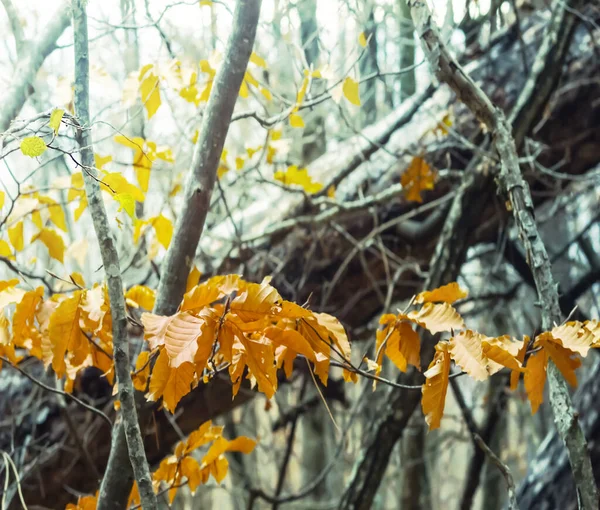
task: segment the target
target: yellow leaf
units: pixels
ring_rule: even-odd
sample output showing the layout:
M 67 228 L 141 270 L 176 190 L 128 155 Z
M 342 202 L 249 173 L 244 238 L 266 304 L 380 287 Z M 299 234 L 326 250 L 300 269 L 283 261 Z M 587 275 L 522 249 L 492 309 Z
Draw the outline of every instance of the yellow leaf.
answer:
M 406 191 L 405 195 L 407 200 L 411 201 L 422 202 L 421 192 L 425 190 L 429 190 L 433 189 L 436 176 L 434 172 L 423 158 L 419 157 L 414 157 L 406 171 L 402 174 L 401 183 Z
M 150 311 L 154 308 L 155 300 L 155 292 L 154 290 L 142 285 L 135 285 L 129 289 L 125 295 L 126 299 L 133 302 L 135 308 L 140 307 L 146 310 Z
M 188 292 L 197 285 L 201 276 L 201 274 L 196 265 L 194 265 L 188 276 L 187 282 L 186 285 L 186 293 Z
M 467 298 L 468 292 L 460 287 L 456 281 L 430 291 L 424 291 L 417 295 L 414 301 L 415 303 L 438 302 L 452 303 L 460 299 Z
M 146 395 L 147 401 L 156 401 L 162 397 L 170 375 L 169 358 L 167 352 L 163 349 L 161 349 L 153 368 L 150 377 L 150 382 L 148 394 Z M 143 314 L 142 319 L 146 316 L 152 314 Z
M 249 95 L 249 90 L 245 80 L 243 80 L 241 84 L 239 92 L 239 96 L 243 98 L 247 98 Z
M 328 198 L 333 199 L 335 199 L 335 187 L 334 185 L 330 185 L 327 190 L 327 194 Z
M 291 127 L 296 128 L 303 128 L 305 125 L 303 119 L 299 114 L 293 113 L 289 115 L 289 122 Z
M 429 430 L 433 430 L 439 428 L 443 414 L 448 385 L 450 368 L 450 358 L 447 342 L 441 342 L 436 345 L 436 354 L 429 367 L 425 373 L 426 381 L 422 388 L 422 408 L 426 421 L 429 426 Z
M 124 210 L 130 216 L 132 220 L 136 220 L 135 207 L 135 201 L 133 197 L 130 193 L 118 193 L 113 196 L 113 199 L 120 203 L 120 207 L 118 211 Z
M 32 243 L 37 240 L 40 240 L 48 249 L 50 257 L 55 259 L 62 263 L 64 262 L 65 245 L 61 236 L 51 229 L 44 228 L 32 237 L 30 242 Z
M 133 384 L 135 389 L 142 392 L 146 390 L 148 380 L 150 372 L 150 366 L 149 359 L 150 353 L 147 351 L 141 351 L 137 358 L 134 372 L 132 372 L 132 376 Z
M 272 99 L 272 95 L 270 91 L 266 88 L 261 86 L 260 91 L 263 96 L 267 101 L 271 101 Z
M 10 288 L 14 287 L 19 284 L 19 280 L 15 278 L 10 280 L 0 281 L 0 293 L 8 288 Z
M 68 232 L 64 210 L 60 204 L 50 197 L 39 195 L 38 196 L 39 203 L 46 204 L 49 212 L 51 222 L 56 226 L 65 232 Z
M 20 147 L 23 154 L 30 157 L 35 157 L 39 156 L 44 153 L 47 147 L 43 139 L 34 135 L 33 137 L 27 137 L 22 140 Z
M 8 258 L 13 258 L 13 254 L 12 253 L 9 245 L 6 241 L 2 240 L 0 240 L 0 256 Z
M 182 459 L 180 463 L 180 467 L 181 475 L 186 477 L 188 481 L 188 485 L 192 494 L 194 494 L 197 488 L 202 482 L 202 477 L 200 471 L 200 466 L 197 460 L 190 456 L 187 456 Z
M 481 339 L 481 334 L 467 330 L 449 339 L 448 348 L 451 357 L 460 368 L 476 380 L 481 381 L 486 380 L 489 375 L 487 369 L 487 358 L 484 357 Z
M 260 67 L 266 68 L 267 66 L 265 60 L 259 56 L 254 52 L 252 52 L 249 60 L 254 64 Z
M 173 225 L 171 221 L 161 214 L 152 221 L 152 225 L 155 231 L 158 242 L 166 249 L 169 247 L 173 233 Z
M 365 48 L 367 45 L 367 40 L 366 36 L 364 32 L 361 32 L 358 37 L 358 43 L 359 43 L 361 47 Z
M 159 82 L 158 76 L 157 76 L 152 72 L 148 70 L 144 71 L 145 67 L 140 74 L 140 87 L 141 99 L 146 109 L 149 120 L 156 112 L 161 104 L 161 100 Z
M 144 193 L 136 186 L 128 182 L 126 178 L 122 174 L 117 172 L 111 173 L 108 172 L 103 174 L 101 181 L 101 186 L 103 190 L 112 194 L 113 192 L 117 194 L 130 194 L 135 201 L 143 202 L 145 198 Z
M 279 171 L 275 172 L 274 177 L 277 180 L 287 185 L 297 185 L 303 188 L 308 193 L 313 194 L 319 192 L 323 187 L 322 183 L 314 182 L 305 167 L 300 169 L 295 165 L 290 165 L 286 171 Z
M 11 286 L 0 292 L 0 310 L 3 310 L 7 305 L 20 303 L 25 294 L 25 290 Z
M 357 106 L 361 105 L 359 89 L 359 85 L 357 81 L 348 76 L 344 81 L 342 90 L 345 97 L 349 102 Z
M 15 250 L 19 251 L 23 250 L 24 245 L 23 232 L 23 222 L 21 221 L 8 229 L 8 235 L 11 243 Z
M 101 156 L 98 154 L 94 154 L 95 166 L 98 170 L 102 170 L 104 166 L 108 163 L 112 161 L 112 157 L 111 155 L 105 156 Z
M 58 133 L 62 119 L 64 114 L 64 110 L 62 109 L 56 109 L 52 111 L 49 122 L 49 127 L 54 130 L 55 135 Z
M 0 208 L 1 210 L 3 206 L 5 201 L 5 193 L 2 191 L 0 191 Z
M 70 279 L 77 284 L 80 288 L 85 288 L 85 282 L 82 274 L 78 272 L 74 272 L 70 274 Z
M 12 331 L 12 340 L 17 347 L 31 347 L 28 343 L 33 341 L 31 331 L 34 326 L 36 317 L 36 310 L 42 301 L 44 293 L 43 286 L 36 289 L 25 293 L 20 301 L 16 306 L 13 318 Z
M 453 307 L 447 303 L 435 304 L 426 302 L 420 310 L 411 311 L 406 317 L 410 320 L 429 330 L 433 334 L 444 331 L 459 330 L 465 327 L 463 319 Z
M 548 359 L 548 355 L 547 350 L 543 349 L 530 355 L 527 362 L 526 371 L 524 377 L 524 383 L 526 392 L 532 407 L 532 414 L 535 414 L 543 401 L 543 395 L 546 378 L 547 363 Z
M 65 358 L 67 352 L 78 350 L 83 342 L 86 346 L 88 341 L 83 334 L 80 328 L 79 322 L 80 314 L 80 305 L 83 294 L 82 291 L 76 291 L 71 298 L 66 299 L 60 303 L 50 316 L 49 327 L 49 336 L 52 347 L 52 366 L 58 377 L 62 377 L 66 371 Z

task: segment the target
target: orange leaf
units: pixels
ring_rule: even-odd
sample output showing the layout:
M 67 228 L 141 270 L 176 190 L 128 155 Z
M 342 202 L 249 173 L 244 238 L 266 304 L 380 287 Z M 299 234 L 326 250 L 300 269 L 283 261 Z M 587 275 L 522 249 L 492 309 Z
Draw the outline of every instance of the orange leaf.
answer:
M 154 290 L 142 285 L 135 285 L 128 290 L 125 296 L 128 301 L 128 304 L 133 305 L 134 308 L 140 307 L 146 310 L 150 311 L 154 308 L 155 298 L 155 292 Z
M 171 368 L 168 381 L 164 389 L 163 398 L 163 404 L 166 409 L 172 413 L 174 413 L 177 405 L 181 399 L 191 391 L 191 385 L 194 379 L 195 370 L 194 369 L 194 365 L 190 362 L 184 362 L 176 368 Z
M 543 395 L 546 379 L 548 356 L 547 350 L 543 349 L 534 353 L 528 358 L 524 380 L 525 388 L 532 407 L 532 414 L 535 414 L 543 401 Z
M 530 340 L 529 336 L 525 335 L 522 342 L 521 346 L 518 351 L 516 358 L 522 367 L 523 366 L 526 353 Z M 513 370 L 510 377 L 510 387 L 512 391 L 516 390 L 517 388 L 520 375 L 520 371 Z
M 49 330 L 49 335 L 52 346 L 52 366 L 58 377 L 62 377 L 66 371 L 65 358 L 65 354 L 70 351 L 75 351 L 79 349 L 82 343 L 88 343 L 80 328 L 79 322 L 80 316 L 80 305 L 83 294 L 83 291 L 76 291 L 71 298 L 66 299 L 59 304 L 50 317 Z
M 444 302 L 450 304 L 460 299 L 467 298 L 468 292 L 460 287 L 456 281 L 448 284 L 431 291 L 426 291 L 422 292 L 416 296 L 414 302 L 418 304 L 420 303 L 435 302 Z
M 44 291 L 43 287 L 38 287 L 37 289 L 27 292 L 16 306 L 15 312 L 13 317 L 12 330 L 12 340 L 17 347 L 29 347 L 25 344 L 32 339 L 31 331 L 34 327 L 36 310 L 42 301 Z
M 425 190 L 429 190 L 433 189 L 435 180 L 435 173 L 423 158 L 419 157 L 414 157 L 409 166 L 402 175 L 401 179 L 401 183 L 405 190 L 406 199 L 410 201 L 422 202 L 421 192 Z
M 409 312 L 407 318 L 415 322 L 421 326 L 427 329 L 434 334 L 439 332 L 446 331 L 463 329 L 465 327 L 463 319 L 453 307 L 447 303 L 436 304 L 430 303 L 425 303 L 421 309 Z
M 406 372 L 408 364 L 417 367 L 420 371 L 420 342 L 418 333 L 414 331 L 411 325 L 406 322 L 400 322 L 395 329 L 396 334 L 392 334 L 388 340 L 385 353 L 400 371 Z
M 451 338 L 448 347 L 451 357 L 460 368 L 476 380 L 482 381 L 488 379 L 487 362 L 487 358 L 484 357 L 483 352 L 481 338 L 483 336 L 470 330 L 466 330 Z
M 203 320 L 187 312 L 180 312 L 172 316 L 168 323 L 164 333 L 165 348 L 170 358 L 170 367 L 176 368 L 183 363 L 193 361 L 198 347 L 198 339 L 202 330 Z
M 429 367 L 425 373 L 426 381 L 422 388 L 422 408 L 426 421 L 429 426 L 429 430 L 433 430 L 439 428 L 443 414 L 449 378 L 450 366 L 450 358 L 447 342 L 439 342 L 436 346 L 436 354 Z
M 558 341 L 562 346 L 576 352 L 585 357 L 594 342 L 594 336 L 581 322 L 573 321 L 554 328 L 550 332 L 554 340 Z
M 136 362 L 134 373 L 132 373 L 132 377 L 133 383 L 135 389 L 142 392 L 146 390 L 148 378 L 150 374 L 150 368 L 149 357 L 150 353 L 147 351 L 142 351 L 138 356 Z
M 273 307 L 282 302 L 282 299 L 276 289 L 270 285 L 269 278 L 265 278 L 261 284 L 247 283 L 245 290 L 232 301 L 231 306 L 232 312 L 239 316 L 244 321 L 251 321 L 259 319 L 271 313 Z
M 567 382 L 573 387 L 577 387 L 577 379 L 575 370 L 581 366 L 581 361 L 579 358 L 575 357 L 576 353 L 551 341 L 549 338 L 545 337 L 540 339 L 540 344 L 555 364 Z
M 521 366 L 521 362 L 517 358 L 522 344 L 512 340 L 507 335 L 495 338 L 486 337 L 482 335 L 482 342 L 483 354 L 488 360 L 488 373 L 491 375 L 506 367 L 518 373 L 524 371 Z

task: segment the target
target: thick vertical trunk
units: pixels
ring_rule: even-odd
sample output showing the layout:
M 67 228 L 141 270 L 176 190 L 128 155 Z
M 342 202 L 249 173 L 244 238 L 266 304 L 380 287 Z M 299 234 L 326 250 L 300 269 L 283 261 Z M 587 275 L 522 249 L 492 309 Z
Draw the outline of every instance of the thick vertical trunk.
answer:
M 307 65 L 316 69 L 319 64 L 320 53 L 319 40 L 319 29 L 317 21 L 317 0 L 301 0 L 297 5 L 298 12 L 300 19 L 300 31 L 302 47 Z M 301 156 L 302 165 L 308 164 L 316 159 L 324 153 L 326 148 L 326 136 L 324 122 L 323 108 L 318 106 L 305 113 L 305 127 L 303 133 Z M 317 95 L 324 90 L 325 83 L 318 79 L 313 79 L 311 90 L 311 95 Z
M 364 27 L 364 33 L 365 37 L 368 41 L 368 46 L 359 63 L 361 79 L 378 71 L 377 52 L 378 54 L 377 33 L 377 26 L 375 21 L 374 10 L 375 5 L 372 3 L 368 4 L 368 10 Z M 361 84 L 361 120 L 363 126 L 369 125 L 373 123 L 377 120 L 377 79 L 371 79 Z
M 399 18 L 400 50 L 400 61 L 399 66 L 401 70 L 408 69 L 415 64 L 415 47 L 414 28 L 408 4 L 408 0 L 399 0 L 399 6 L 400 14 Z M 403 73 L 400 80 L 400 101 L 404 100 L 414 94 L 416 90 L 416 80 L 415 69 Z

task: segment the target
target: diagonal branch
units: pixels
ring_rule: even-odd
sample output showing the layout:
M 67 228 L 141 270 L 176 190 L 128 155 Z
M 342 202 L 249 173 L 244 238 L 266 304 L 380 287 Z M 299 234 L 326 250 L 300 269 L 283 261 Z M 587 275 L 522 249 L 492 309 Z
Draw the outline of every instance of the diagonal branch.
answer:
M 110 227 L 101 192 L 99 182 L 89 173 L 94 171 L 94 158 L 90 126 L 89 105 L 89 55 L 87 19 L 84 0 L 72 0 L 73 12 L 75 68 L 74 104 L 79 123 L 76 130 L 76 137 L 81 150 L 81 156 L 86 194 L 106 274 L 111 313 L 114 351 L 114 360 L 118 389 L 118 394 L 121 405 L 121 420 L 123 424 L 129 457 L 138 486 L 141 500 L 144 508 L 157 509 L 157 501 L 153 489 L 152 482 L 138 419 L 130 370 L 129 350 L 126 313 L 118 254 Z M 99 507 L 106 503 L 107 494 L 103 483 L 99 497 Z
M 448 84 L 473 113 L 493 134 L 495 147 L 501 160 L 500 186 L 509 197 L 519 235 L 524 246 L 536 286 L 541 307 L 543 329 L 550 329 L 562 320 L 556 283 L 552 274 L 551 263 L 535 222 L 533 203 L 529 188 L 521 174 L 515 140 L 512 134 L 512 129 L 503 112 L 495 107 L 479 86 L 468 76 L 459 64 L 450 54 L 440 38 L 426 2 L 414 0 L 411 4 L 411 10 L 423 47 L 432 68 L 439 80 Z M 550 361 L 548 372 L 550 399 L 558 432 L 566 445 L 577 488 L 581 509 L 598 509 L 598 495 L 586 441 L 573 409 L 566 382 L 554 364 Z M 557 12 L 566 9 L 563 0 L 558 0 L 554 7 Z M 576 9 L 581 6 L 581 1 L 572 6 Z
M 191 167 L 188 174 L 184 195 L 185 200 L 176 224 L 173 239 L 166 256 L 161 273 L 165 276 L 160 281 L 154 313 L 168 315 L 175 312 L 185 291 L 186 281 L 192 266 L 195 254 L 203 229 L 210 205 L 210 200 L 217 176 L 217 170 L 239 90 L 245 73 L 254 42 L 260 9 L 261 0 L 241 0 L 237 2 L 231 33 L 223 62 L 217 73 L 206 109 L 203 115 L 199 138 L 196 144 Z
M 216 173 L 234 108 L 253 46 L 260 12 L 261 0 L 239 0 L 234 13 L 231 33 L 221 67 L 217 73 L 207 107 L 203 115 L 199 139 L 196 145 L 184 195 L 186 199 L 176 225 L 174 235 L 162 268 L 154 313 L 168 316 L 176 311 L 185 290 L 187 279 L 203 229 L 210 203 L 210 199 L 216 179 Z M 107 501 L 103 504 L 99 503 L 98 509 L 120 508 L 125 505 L 131 488 L 131 465 L 127 456 L 126 428 L 121 421 L 115 425 L 110 454 L 100 493 Z M 143 406 L 140 412 L 143 423 L 151 408 Z M 210 395 L 210 384 L 207 391 Z
M 57 40 L 69 24 L 70 20 L 70 0 L 64 0 L 54 16 L 40 34 L 39 38 L 29 44 L 26 54 L 19 58 L 19 63 L 14 72 L 13 77 L 5 92 L 0 99 L 0 132 L 7 130 L 11 122 L 18 114 L 30 93 L 29 89 L 44 61 L 55 48 Z

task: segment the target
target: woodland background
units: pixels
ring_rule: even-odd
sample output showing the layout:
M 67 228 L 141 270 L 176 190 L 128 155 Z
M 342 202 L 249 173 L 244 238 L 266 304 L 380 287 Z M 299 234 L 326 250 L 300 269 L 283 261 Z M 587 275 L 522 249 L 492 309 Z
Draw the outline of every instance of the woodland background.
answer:
M 451 90 L 432 75 L 404 0 L 264 0 L 249 69 L 255 79 L 244 83 L 232 117 L 205 228 L 194 262 L 203 277 L 234 273 L 258 283 L 267 275 L 284 298 L 336 316 L 346 328 L 358 361 L 364 352 L 372 358 L 379 316 L 402 309 L 419 291 L 457 280 L 470 294 L 456 306 L 473 328 L 491 335 L 533 336 L 542 330 L 536 287 L 504 196 L 497 191 L 495 174 L 499 165 L 490 134 Z M 454 391 L 449 391 L 441 429 L 428 433 L 418 402 L 421 392 L 384 386 L 362 378 L 354 385 L 343 382 L 341 369 L 332 368 L 329 385 L 317 389 L 307 366 L 301 363 L 271 401 L 244 386 L 232 402 L 230 383 L 216 378 L 184 398 L 175 416 L 160 410 L 145 441 L 150 463 L 156 466 L 178 440 L 209 418 L 225 427 L 227 434 L 261 438 L 252 455 L 230 455 L 230 472 L 223 484 L 202 486 L 193 496 L 183 488 L 174 501 L 173 508 L 470 508 L 501 509 L 507 504 L 506 482 L 497 467 L 475 446 Z M 582 320 L 600 317 L 600 8 L 597 3 L 536 0 L 434 0 L 430 5 L 444 41 L 472 78 L 509 117 L 518 146 L 522 173 L 531 188 L 537 226 L 549 252 L 563 315 Z M 136 218 L 151 219 L 141 240 L 128 205 L 107 200 L 110 221 L 117 240 L 124 284 L 157 286 L 170 235 L 184 200 L 182 193 L 207 98 L 201 98 L 232 28 L 233 1 L 89 0 L 88 8 L 91 77 L 90 100 L 95 154 L 113 159 L 101 165 L 135 183 L 138 153 L 118 136 L 156 143 L 145 200 L 134 205 Z M 88 464 L 103 472 L 111 438 L 96 416 L 40 388 L 5 365 L 0 372 L 0 449 L 13 458 L 29 508 L 59 508 L 98 488 Z M 557 436 L 547 399 L 533 417 L 523 387 L 509 393 L 502 371 L 483 383 L 457 377 L 459 393 L 481 436 L 513 473 L 520 508 L 577 508 L 575 491 L 564 447 Z M 69 111 L 73 105 L 73 38 L 69 2 L 1 0 L 0 133 L 16 119 L 27 119 L 55 107 Z M 0 179 L 5 195 L 0 236 L 9 243 L 6 221 L 9 199 L 38 190 L 58 201 L 65 212 L 64 261 L 56 260 L 42 241 L 27 242 L 36 230 L 25 222 L 25 245 L 13 260 L 11 252 L 0 255 L 0 278 L 19 277 L 52 293 L 69 288 L 68 275 L 77 270 L 88 284 L 102 280 L 101 262 L 90 218 L 68 194 L 75 168 L 68 153 L 28 158 L 17 152 L 2 152 Z M 589 446 L 596 479 L 600 479 L 600 360 L 594 350 L 584 361 L 573 397 Z M 77 378 L 74 394 L 112 413 L 111 387 L 91 370 Z M 155 112 L 139 99 L 140 70 L 149 64 L 159 78 L 160 101 Z M 408 183 L 401 178 L 417 160 L 436 173 L 434 182 Z M 27 359 L 22 365 L 47 385 L 56 385 L 54 375 Z M 562 59 L 558 50 L 543 53 L 548 34 L 567 45 Z M 307 75 L 311 75 L 301 110 L 291 111 Z M 389 364 L 381 375 L 395 381 L 398 370 Z M 131 343 L 139 348 L 142 331 L 131 328 Z M 519 104 L 519 98 L 533 87 L 535 100 Z M 4 490 L 18 509 L 15 484 Z M 398 381 L 420 385 L 417 373 Z M 407 187 L 420 187 L 415 197 Z

